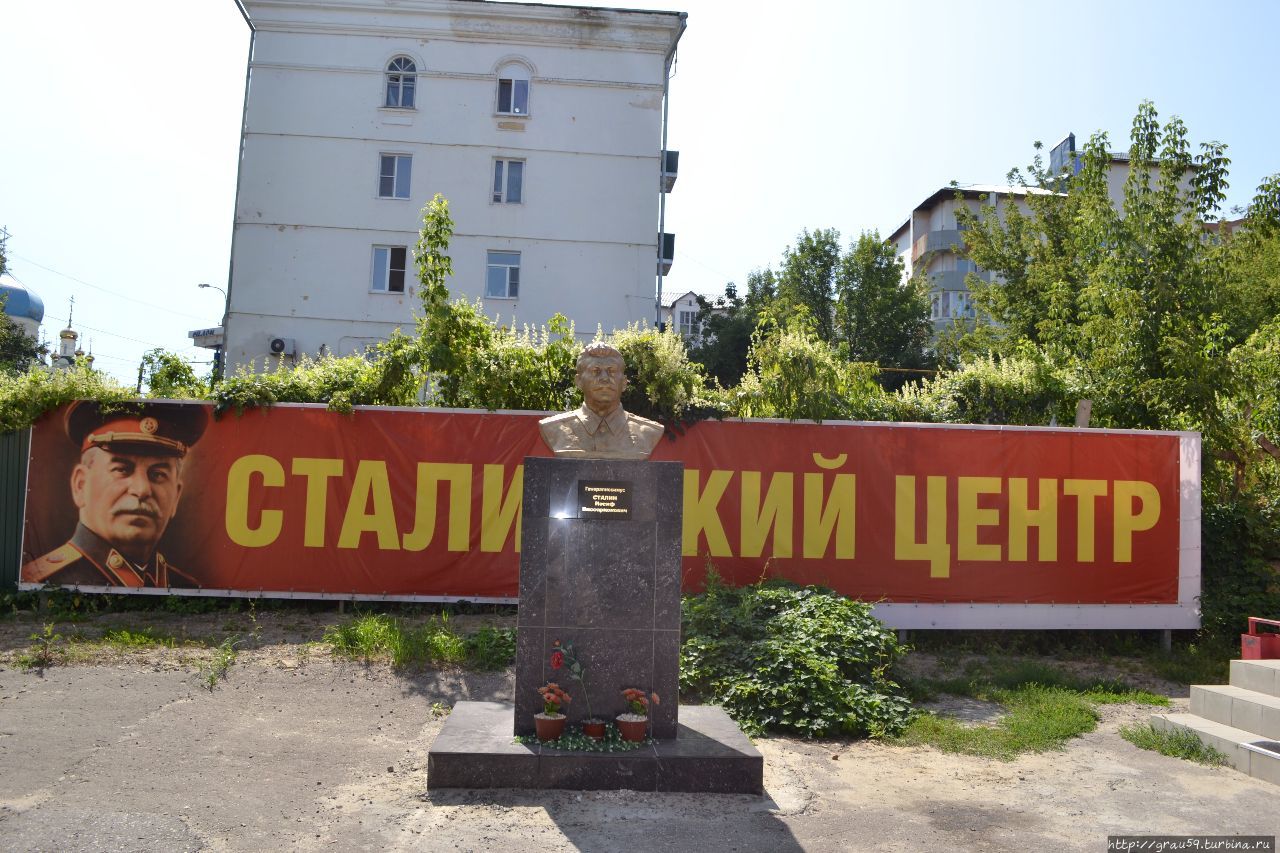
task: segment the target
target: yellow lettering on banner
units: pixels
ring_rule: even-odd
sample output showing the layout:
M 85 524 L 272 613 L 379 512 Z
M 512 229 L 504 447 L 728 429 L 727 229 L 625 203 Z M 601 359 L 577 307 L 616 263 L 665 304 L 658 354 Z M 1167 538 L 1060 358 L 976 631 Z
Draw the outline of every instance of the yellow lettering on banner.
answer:
M 957 535 L 957 560 L 1000 561 L 1002 549 L 999 544 L 979 544 L 978 539 L 979 527 L 996 526 L 1000 521 L 999 510 L 990 508 L 979 508 L 978 497 L 984 494 L 1001 494 L 1003 481 L 997 477 L 980 477 L 960 476 L 957 482 L 958 508 Z
M 449 482 L 448 524 L 447 546 L 449 551 L 467 551 L 469 543 L 471 508 L 472 465 L 463 463 L 423 463 L 418 463 L 414 529 L 403 536 L 403 550 L 414 552 L 425 550 L 431 542 L 436 524 L 440 482 Z
M 741 528 L 740 552 L 742 557 L 758 557 L 762 555 L 765 541 L 772 531 L 773 546 L 770 556 L 782 558 L 791 557 L 793 552 L 794 476 L 791 472 L 774 472 L 762 504 L 761 497 L 761 471 L 743 471 L 741 475 L 742 491 L 740 512 Z
M 504 466 L 488 464 L 484 466 L 483 479 L 481 531 L 481 552 L 501 552 L 514 526 L 514 549 L 518 554 L 521 546 L 520 529 L 523 465 L 516 466 L 509 489 L 503 496 Z
M 279 537 L 283 524 L 283 511 L 263 509 L 260 513 L 258 527 L 251 527 L 249 523 L 249 491 L 253 474 L 261 475 L 263 487 L 280 487 L 284 485 L 285 473 L 279 462 L 270 456 L 254 454 L 241 457 L 230 466 L 227 479 L 227 494 L 225 514 L 225 527 L 229 538 L 238 546 L 256 548 L 270 545 Z
M 399 550 L 399 540 L 392 502 L 386 462 L 381 460 L 361 460 L 358 465 L 338 542 L 338 548 L 350 549 L 359 548 L 362 533 L 375 532 L 379 550 Z M 367 512 L 371 499 L 373 504 L 372 512 Z
M 1105 496 L 1108 490 L 1108 482 L 1103 480 L 1065 479 L 1063 483 L 1063 493 L 1077 497 L 1077 562 L 1093 562 L 1095 558 L 1095 532 L 1096 522 L 1095 503 L 1097 498 Z
M 1028 482 L 1026 478 L 1009 478 L 1009 536 L 1008 559 L 1012 561 L 1027 561 L 1028 529 L 1035 526 L 1038 531 L 1038 561 L 1051 562 L 1057 560 L 1057 539 L 1058 481 L 1052 478 L 1040 479 L 1038 487 L 1038 508 L 1033 510 L 1028 507 Z
M 732 552 L 717 510 L 718 505 L 732 478 L 732 471 L 714 470 L 710 472 L 705 490 L 699 491 L 699 470 L 688 469 L 684 471 L 683 490 L 683 511 L 682 556 L 696 556 L 700 533 L 706 533 L 709 556 L 732 557 Z
M 898 475 L 896 479 L 895 510 L 895 560 L 928 560 L 930 564 L 930 577 L 939 578 L 949 577 L 950 551 L 946 538 L 947 532 L 946 479 L 941 476 L 928 476 L 926 502 L 926 534 L 924 543 L 915 541 L 916 519 L 916 477 L 909 475 Z
M 342 459 L 314 458 L 294 458 L 292 465 L 292 474 L 307 477 L 305 513 L 304 547 L 324 547 L 327 505 L 328 478 L 342 476 L 343 464 Z
M 817 473 L 805 473 L 804 482 L 803 557 L 808 558 L 823 558 L 835 532 L 835 559 L 853 559 L 855 555 L 855 530 L 856 488 L 855 475 L 846 473 L 837 474 L 831 487 L 829 500 L 824 505 L 823 498 L 824 475 Z
M 1158 522 L 1161 509 L 1161 501 L 1159 493 L 1151 482 L 1142 481 L 1116 480 L 1115 486 L 1113 558 L 1115 562 L 1132 562 L 1132 538 L 1134 533 L 1149 530 Z M 1142 507 L 1138 514 L 1133 515 L 1133 497 L 1139 498 Z

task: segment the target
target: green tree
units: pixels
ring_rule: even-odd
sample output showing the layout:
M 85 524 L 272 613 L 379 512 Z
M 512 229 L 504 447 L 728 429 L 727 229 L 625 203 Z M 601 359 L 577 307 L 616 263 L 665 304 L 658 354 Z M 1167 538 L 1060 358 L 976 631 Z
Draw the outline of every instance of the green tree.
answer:
M 776 300 L 789 310 L 804 309 L 813 319 L 813 331 L 822 341 L 835 342 L 833 300 L 836 273 L 840 263 L 839 232 L 834 229 L 818 229 L 811 233 L 806 229 L 801 232 L 794 247 L 785 247 L 776 286 Z
M 147 385 L 148 396 L 155 398 L 184 399 L 192 398 L 197 399 L 205 397 L 208 392 L 208 385 L 197 376 L 191 364 L 176 354 L 156 347 L 144 354 L 141 366 L 142 381 Z
M 737 385 L 745 371 L 752 333 L 758 320 L 758 310 L 738 294 L 735 284 L 731 282 L 726 285 L 724 295 L 712 301 L 699 296 L 698 323 L 702 333 L 690 353 L 691 358 L 704 366 L 707 374 L 726 387 Z M 759 281 L 762 273 L 754 272 L 749 279 Z
M 850 362 L 844 345 L 834 346 L 818 337 L 813 320 L 806 313 L 794 314 L 779 305 L 763 315 L 753 335 L 747 371 L 738 387 L 731 394 L 733 413 L 741 417 L 772 417 L 820 421 L 832 419 L 866 419 L 866 411 L 881 408 L 884 393 L 875 380 L 877 369 L 871 365 Z
M 1105 426 L 1201 430 L 1211 454 L 1239 453 L 1224 403 L 1235 383 L 1228 353 L 1246 329 L 1232 330 L 1224 317 L 1230 256 L 1227 245 L 1201 225 L 1216 216 L 1226 185 L 1228 163 L 1222 143 L 1204 143 L 1198 155 L 1191 155 L 1185 126 L 1177 117 L 1160 126 L 1154 106 L 1142 103 L 1132 127 L 1128 174 L 1119 208 L 1112 203 L 1108 181 L 1111 162 L 1104 133 L 1093 136 L 1083 150 L 1081 170 L 1064 185 L 1033 162 L 1026 216 L 1009 203 L 987 203 L 978 212 L 958 211 L 969 258 L 1000 276 L 988 284 L 971 275 L 969 284 L 981 312 L 999 324 L 977 332 L 994 351 L 1012 354 L 1031 346 L 1058 369 L 1071 375 L 1080 395 L 1092 398 L 1095 421 Z
M 927 348 L 931 331 L 930 308 L 927 284 L 919 277 L 903 282 L 903 265 L 891 243 L 881 240 L 877 232 L 861 234 L 840 261 L 835 284 L 835 325 L 837 338 L 846 344 L 850 358 L 856 361 L 872 362 L 884 367 L 920 369 L 928 366 Z M 892 388 L 900 387 L 907 380 L 907 374 L 890 372 L 881 374 L 881 382 Z

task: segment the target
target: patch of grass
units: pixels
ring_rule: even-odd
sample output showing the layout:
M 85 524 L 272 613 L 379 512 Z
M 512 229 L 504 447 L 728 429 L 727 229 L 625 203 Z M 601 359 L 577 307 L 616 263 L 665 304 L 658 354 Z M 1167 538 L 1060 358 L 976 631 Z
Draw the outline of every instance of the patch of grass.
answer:
M 969 663 L 962 674 L 942 679 L 920 679 L 912 684 L 913 695 L 926 700 L 940 693 L 972 697 L 989 701 L 1000 701 L 997 694 L 1001 691 L 1014 691 L 1032 685 L 1060 690 L 1079 695 L 1097 704 L 1135 703 L 1157 706 L 1169 706 L 1168 697 L 1133 687 L 1117 679 L 1096 679 L 1082 678 L 1070 672 L 1043 662 L 1033 660 L 987 663 L 975 660 Z
M 115 628 L 104 631 L 100 642 L 120 651 L 139 650 L 153 648 L 175 648 L 179 643 L 177 639 L 170 635 L 160 635 L 151 627 L 146 627 L 138 630 L 133 630 L 126 628 Z
M 400 619 L 386 614 L 359 614 L 348 621 L 325 630 L 324 640 L 336 655 L 371 662 L 375 660 L 388 660 L 397 668 L 418 664 L 461 663 L 467 659 L 467 644 L 465 639 L 454 631 L 449 622 L 447 614 L 441 614 L 418 625 L 411 625 Z
M 1229 679 L 1229 661 L 1240 656 L 1239 640 L 1218 640 L 1197 641 L 1174 647 L 1170 653 L 1149 656 L 1148 662 L 1155 674 L 1167 680 L 1187 685 L 1198 684 L 1226 684 Z
M 1164 731 L 1148 723 L 1122 726 L 1119 731 L 1122 737 L 1139 748 L 1155 751 L 1163 755 L 1180 758 L 1211 766 L 1222 766 L 1228 761 L 1228 757 L 1220 751 L 1203 743 L 1195 733 L 1188 730 Z
M 200 669 L 201 679 L 205 687 L 212 693 L 220 680 L 225 680 L 229 669 L 236 661 L 238 654 L 236 647 L 238 641 L 228 636 L 215 650 L 213 658 L 201 664 Z
M 477 669 L 486 670 L 500 670 L 505 669 L 514 663 L 516 647 L 516 632 L 514 628 L 496 628 L 489 626 L 484 626 L 475 633 L 467 636 L 465 641 L 469 663 Z
M 1037 752 L 1060 749 L 1067 740 L 1094 730 L 1099 715 L 1091 702 L 1078 693 L 1061 688 L 1031 684 L 1012 689 L 994 688 L 988 696 L 1006 707 L 1008 713 L 994 726 L 967 726 L 955 720 L 930 714 L 917 715 L 897 741 L 909 745 L 931 745 L 945 752 L 962 753 L 1009 760 L 1024 752 Z
M 959 721 L 930 714 L 916 716 L 898 742 L 913 745 L 931 745 L 942 750 L 1009 760 L 1023 753 L 1060 749 L 1067 740 L 1094 730 L 1099 716 L 1095 705 L 1129 703 L 1168 707 L 1168 697 L 1135 688 L 1119 680 L 1082 678 L 1073 673 L 1038 660 L 987 662 L 973 660 L 958 674 L 948 678 L 920 680 L 912 684 L 913 695 L 927 699 L 943 693 L 1000 703 L 1007 713 L 995 726 L 971 726 Z

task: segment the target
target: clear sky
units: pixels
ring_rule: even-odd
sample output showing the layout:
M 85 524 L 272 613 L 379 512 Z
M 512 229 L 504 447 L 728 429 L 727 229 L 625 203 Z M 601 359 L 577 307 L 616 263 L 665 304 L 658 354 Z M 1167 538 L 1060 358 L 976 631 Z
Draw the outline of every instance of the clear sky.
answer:
M 776 260 L 802 228 L 838 228 L 846 240 L 873 228 L 887 236 L 923 198 L 949 182 L 1000 183 L 1010 168 L 1028 163 L 1036 139 L 1050 146 L 1072 131 L 1080 144 L 1094 131 L 1108 131 L 1114 150 L 1124 150 L 1138 102 L 1153 99 L 1163 119 L 1178 114 L 1189 127 L 1192 144 L 1214 139 L 1226 142 L 1232 163 L 1228 205 L 1247 204 L 1263 177 L 1280 171 L 1280 117 L 1275 33 L 1280 32 L 1280 1 L 1225 0 L 1211 10 L 1202 3 L 1144 0 L 1072 3 L 921 0 L 901 3 L 803 0 L 771 4 L 739 0 L 647 0 L 639 6 L 689 12 L 671 88 L 670 147 L 681 152 L 679 180 L 668 201 L 667 230 L 677 233 L 676 261 L 666 289 L 713 293 Z M 158 345 L 206 363 L 210 353 L 190 347 L 187 331 L 220 323 L 223 295 L 198 283 L 226 287 L 249 30 L 232 0 L 61 0 L 3 0 L 0 35 L 0 224 L 8 228 L 11 272 L 45 300 L 45 336 L 55 340 L 75 296 L 75 325 L 91 344 L 100 368 L 133 383 L 142 352 Z

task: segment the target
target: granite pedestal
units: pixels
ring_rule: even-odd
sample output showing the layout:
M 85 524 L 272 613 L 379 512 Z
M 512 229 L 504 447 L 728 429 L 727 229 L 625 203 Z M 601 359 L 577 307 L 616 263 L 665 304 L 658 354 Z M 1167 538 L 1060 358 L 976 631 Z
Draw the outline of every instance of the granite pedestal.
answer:
M 592 790 L 630 790 L 699 793 L 763 793 L 763 757 L 722 709 L 712 706 L 682 706 L 677 736 L 627 752 L 586 753 L 561 751 L 537 744 L 518 744 L 511 734 L 512 704 L 467 701 L 456 704 L 428 753 L 428 790 L 451 788 L 522 788 Z
M 650 734 L 657 739 L 675 738 L 678 720 L 683 465 L 674 462 L 529 457 L 525 459 L 515 695 L 514 733 L 521 735 L 534 734 L 534 715 L 543 709 L 536 689 L 552 680 L 571 693 L 572 701 L 561 709 L 571 727 L 588 716 L 588 705 L 595 716 L 608 720 L 625 711 L 621 690 L 631 687 L 658 694 L 662 702 L 650 708 Z M 554 641 L 571 644 L 584 667 L 587 697 L 565 669 L 552 669 L 550 661 Z M 603 506 L 609 512 L 593 512 L 584 504 L 583 484 L 616 492 L 627 507 Z
M 720 707 L 678 705 L 683 469 L 681 463 L 561 458 L 525 458 L 522 513 L 515 703 L 458 702 L 428 752 L 428 788 L 550 788 L 592 790 L 626 789 L 676 792 L 763 793 L 763 757 Z M 650 734 L 656 741 L 629 752 L 571 752 L 516 741 L 514 735 L 534 735 L 534 714 L 542 710 L 537 689 L 548 681 L 556 681 L 574 697 L 563 709 L 573 727 L 590 714 L 608 720 L 625 711 L 621 691 L 630 686 L 658 694 L 662 702 L 650 708 Z M 550 666 L 554 641 L 572 645 L 585 670 L 586 691 L 565 669 Z M 602 496 L 595 502 L 587 487 Z

